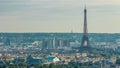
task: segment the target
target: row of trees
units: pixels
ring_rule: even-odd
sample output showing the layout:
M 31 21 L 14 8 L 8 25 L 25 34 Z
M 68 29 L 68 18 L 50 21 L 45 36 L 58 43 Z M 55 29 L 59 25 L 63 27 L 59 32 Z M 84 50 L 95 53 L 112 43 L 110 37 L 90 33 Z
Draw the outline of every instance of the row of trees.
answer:
M 67 64 L 53 64 L 55 63 L 48 64 L 44 64 L 30 65 L 25 64 L 21 63 L 23 64 L 14 65 L 6 66 L 7 65 L 0 66 L 0 68 L 32 68 L 30 67 L 37 68 L 81 68 L 81 66 L 92 66 L 92 64 L 90 63 L 80 63 L 74 62 L 70 62 Z
M 63 68 L 62 65 L 55 65 L 54 63 L 48 64 L 40 64 L 32 65 L 28 65 L 24 63 L 25 64 L 21 63 L 23 64 L 11 65 L 7 66 L 9 65 L 0 65 L 0 68 L 32 68 L 30 67 L 37 68 Z
M 94 64 L 91 62 L 82 63 L 74 62 L 70 62 L 67 64 L 53 64 L 55 63 L 47 64 L 40 64 L 32 65 L 28 65 L 24 63 L 15 65 L 11 65 L 7 66 L 6 65 L 0 66 L 0 68 L 32 68 L 30 67 L 37 68 L 79 68 L 84 67 L 89 68 L 90 66 L 90 68 L 95 66 L 99 67 L 102 65 L 99 63 L 94 63 Z M 120 58 L 118 58 L 116 62 L 117 65 L 120 65 Z M 102 63 L 103 67 L 104 67 L 104 66 Z

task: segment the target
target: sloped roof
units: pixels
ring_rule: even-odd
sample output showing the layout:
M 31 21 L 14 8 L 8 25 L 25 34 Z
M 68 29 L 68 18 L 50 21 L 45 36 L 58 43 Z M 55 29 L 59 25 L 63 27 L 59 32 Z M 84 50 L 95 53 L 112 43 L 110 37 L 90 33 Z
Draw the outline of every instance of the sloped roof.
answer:
M 45 59 L 48 61 L 52 61 L 55 60 L 53 59 L 57 57 L 54 56 L 50 56 Z

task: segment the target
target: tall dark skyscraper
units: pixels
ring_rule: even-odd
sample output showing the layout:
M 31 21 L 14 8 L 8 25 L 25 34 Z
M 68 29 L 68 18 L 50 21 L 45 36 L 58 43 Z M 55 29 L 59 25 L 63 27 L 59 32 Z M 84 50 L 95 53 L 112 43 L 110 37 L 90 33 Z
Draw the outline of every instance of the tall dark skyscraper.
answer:
M 90 50 L 91 46 L 90 46 L 88 34 L 87 23 L 87 9 L 85 7 L 84 12 L 84 22 L 83 35 L 81 44 L 80 51 L 86 51 Z

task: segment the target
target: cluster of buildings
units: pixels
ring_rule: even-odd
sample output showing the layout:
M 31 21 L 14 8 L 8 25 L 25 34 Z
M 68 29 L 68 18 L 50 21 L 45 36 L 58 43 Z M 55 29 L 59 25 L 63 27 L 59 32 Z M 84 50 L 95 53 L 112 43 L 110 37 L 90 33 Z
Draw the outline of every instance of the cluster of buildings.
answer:
M 0 42 L 0 46 L 29 46 L 27 47 L 34 46 L 39 46 L 41 50 L 42 48 L 42 50 L 49 49 L 61 49 L 65 47 L 69 47 L 70 45 L 70 40 L 69 39 L 61 38 L 63 39 L 51 38 L 53 39 L 49 38 L 45 38 L 46 39 L 37 40 L 33 40 L 35 41 L 27 43 L 25 42 L 17 43 L 19 42 L 11 42 L 10 39 L 5 39 L 4 42 Z
M 25 64 L 29 66 L 33 65 L 42 64 L 49 64 L 54 63 L 58 65 L 66 64 L 64 65 L 66 65 L 70 63 L 70 62 L 81 63 L 86 64 L 84 63 L 90 64 L 88 63 L 95 65 L 99 66 L 99 65 L 103 66 L 108 65 L 106 66 L 115 65 L 116 63 L 117 58 L 114 56 L 112 56 L 108 58 L 98 55 L 90 54 L 89 55 L 86 53 L 81 53 L 67 54 L 63 54 L 53 53 L 53 52 L 49 54 L 41 54 L 43 53 L 39 54 L 36 54 L 32 53 L 34 54 L 28 54 L 30 55 L 26 54 L 22 53 L 24 54 L 0 54 L 0 65 L 19 65 L 24 63 Z
M 45 49 L 59 49 L 65 47 L 69 47 L 70 45 L 70 41 L 66 39 L 57 39 L 53 38 L 55 39 L 48 39 L 42 40 L 42 47 L 43 51 Z

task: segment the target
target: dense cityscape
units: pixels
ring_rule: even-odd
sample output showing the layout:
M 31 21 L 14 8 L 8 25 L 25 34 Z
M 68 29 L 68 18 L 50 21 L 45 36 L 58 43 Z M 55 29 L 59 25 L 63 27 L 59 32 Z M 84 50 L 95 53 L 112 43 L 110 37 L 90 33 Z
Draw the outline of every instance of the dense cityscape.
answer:
M 93 51 L 91 53 L 87 53 L 81 52 L 79 50 L 81 43 L 82 33 L 0 33 L 0 66 L 3 68 L 3 67 L 14 68 L 49 68 L 51 64 L 55 68 L 95 68 L 119 68 L 120 60 L 120 49 L 119 51 L 120 45 L 120 34 L 107 34 L 101 33 L 103 34 L 94 33 L 90 33 L 89 36 L 91 46 Z M 60 67 L 61 66 L 63 67 Z
M 118 0 L 114 1 L 114 0 L 105 1 L 101 0 L 95 1 L 96 0 L 91 1 L 79 0 L 65 0 L 67 1 L 61 0 L 16 0 L 9 1 L 7 0 L 5 0 L 0 1 L 0 10 L 1 8 L 0 15 L 0 24 L 1 22 L 0 29 L 0 68 L 120 68 L 120 33 L 118 32 L 119 28 L 118 24 L 120 20 L 119 19 L 119 9 L 118 11 L 119 5 Z M 88 8 L 92 9 L 89 11 L 90 15 L 91 16 L 87 16 L 87 10 Z M 79 31 L 79 29 L 82 25 L 83 31 Z M 88 17 L 91 24 L 88 24 L 87 20 Z M 65 32 L 70 29 L 74 29 L 70 31 L 72 32 Z M 83 5 L 84 7 L 84 11 L 81 12 L 81 8 L 83 10 Z M 88 25 L 90 26 L 90 34 L 89 32 Z M 79 18 L 83 22 L 80 24 Z M 114 24 L 115 28 L 112 28 Z M 74 30 L 78 32 L 76 32 L 72 31 Z M 29 32 L 32 31 L 31 33 Z

